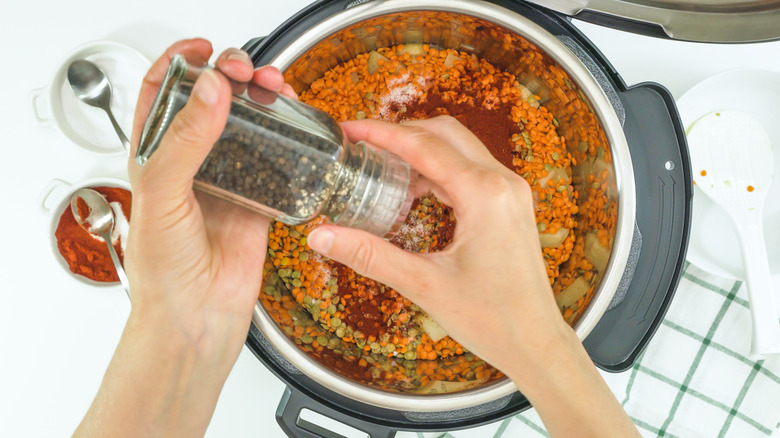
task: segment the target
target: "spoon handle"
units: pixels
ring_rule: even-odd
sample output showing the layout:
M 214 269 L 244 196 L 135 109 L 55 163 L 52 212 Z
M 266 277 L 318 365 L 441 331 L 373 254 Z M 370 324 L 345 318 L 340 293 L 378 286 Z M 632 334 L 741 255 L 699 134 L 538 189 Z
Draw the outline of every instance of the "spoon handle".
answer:
M 763 232 L 762 215 L 759 213 L 744 215 L 737 226 L 740 235 L 743 262 L 745 270 L 745 278 L 749 300 L 749 305 L 753 319 L 753 337 L 751 345 L 751 356 L 758 358 L 767 355 L 780 353 L 780 316 L 777 311 Z
M 110 120 L 126 151 L 129 153 L 130 149 L 130 143 L 128 139 L 119 125 L 112 112 L 109 108 L 104 108 Z
M 109 253 L 116 270 L 119 280 L 125 291 L 129 299 L 130 298 L 129 285 L 129 281 L 127 278 L 125 271 L 113 245 L 111 242 L 111 237 L 110 232 L 106 232 L 102 237 L 105 241 L 108 247 Z

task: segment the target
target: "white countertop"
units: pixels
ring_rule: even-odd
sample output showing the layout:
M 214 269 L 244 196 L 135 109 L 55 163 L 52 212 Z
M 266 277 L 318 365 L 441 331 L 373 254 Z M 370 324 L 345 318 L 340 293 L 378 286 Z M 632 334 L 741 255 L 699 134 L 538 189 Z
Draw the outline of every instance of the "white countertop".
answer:
M 72 279 L 56 262 L 50 248 L 50 217 L 40 211 L 38 198 L 45 185 L 54 177 L 74 182 L 97 176 L 125 177 L 123 158 L 99 158 L 75 147 L 55 128 L 34 126 L 29 92 L 47 85 L 61 57 L 75 47 L 92 40 L 114 40 L 134 47 L 153 60 L 174 40 L 200 35 L 213 41 L 216 53 L 230 46 L 241 47 L 248 39 L 266 34 L 309 2 L 305 0 L 245 2 L 174 2 L 143 0 L 122 3 L 92 0 L 44 1 L 33 2 L 7 1 L 0 4 L 0 53 L 5 61 L 0 71 L 1 103 L 0 116 L 3 138 L 0 178 L 3 206 L 0 220 L 0 436 L 52 437 L 69 435 L 77 425 L 95 394 L 128 314 L 129 304 L 121 289 L 103 290 L 87 287 Z M 664 85 L 677 97 L 700 80 L 715 73 L 737 67 L 753 67 L 780 71 L 780 42 L 745 45 L 709 45 L 653 39 L 582 23 L 577 25 L 600 48 L 629 85 L 650 80 Z M 226 384 L 207 435 L 213 437 L 283 437 L 273 417 L 284 386 L 245 348 Z M 620 399 L 627 376 L 618 374 L 605 376 Z

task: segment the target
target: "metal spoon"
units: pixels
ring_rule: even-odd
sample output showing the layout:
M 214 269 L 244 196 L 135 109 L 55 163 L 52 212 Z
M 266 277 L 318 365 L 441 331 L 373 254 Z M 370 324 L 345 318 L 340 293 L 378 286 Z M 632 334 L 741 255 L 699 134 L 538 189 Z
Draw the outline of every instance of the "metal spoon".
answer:
M 110 104 L 112 89 L 111 84 L 104 72 L 98 66 L 92 62 L 84 59 L 80 59 L 72 62 L 69 66 L 67 72 L 67 78 L 77 98 L 82 101 L 92 106 L 103 109 L 108 115 L 112 124 L 126 151 L 130 151 L 130 142 L 122 130 L 114 116 L 110 108 Z
M 114 213 L 106 199 L 98 192 L 94 190 L 86 188 L 75 191 L 71 198 L 71 209 L 74 217 L 81 227 L 90 233 L 102 237 L 106 243 L 120 282 L 129 298 L 129 283 L 125 272 L 112 243 L 111 235 L 113 230 L 114 222 Z M 79 200 L 82 200 L 86 205 L 88 209 L 88 214 L 86 218 L 82 216 L 82 212 L 79 208 Z
M 761 124 L 751 116 L 740 111 L 726 110 L 705 115 L 692 126 L 687 136 L 695 173 L 696 187 L 707 195 L 731 217 L 740 238 L 748 294 L 753 322 L 753 337 L 751 347 L 751 356 L 757 358 L 766 355 L 780 353 L 780 325 L 774 301 L 772 282 L 763 231 L 763 206 L 773 179 L 774 165 L 772 146 L 768 135 Z

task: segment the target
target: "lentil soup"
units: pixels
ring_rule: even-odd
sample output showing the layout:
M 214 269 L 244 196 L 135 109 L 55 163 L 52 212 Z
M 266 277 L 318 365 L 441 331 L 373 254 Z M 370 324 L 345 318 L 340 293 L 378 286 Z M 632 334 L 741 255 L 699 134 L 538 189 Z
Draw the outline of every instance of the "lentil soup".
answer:
M 509 48 L 521 47 L 524 58 L 517 61 L 527 70 L 513 73 L 471 53 L 419 43 L 400 44 L 366 51 L 326 70 L 307 84 L 296 82 L 312 71 L 302 72 L 296 63 L 287 70 L 286 79 L 296 87 L 301 100 L 327 112 L 340 121 L 369 118 L 394 122 L 449 114 L 466 125 L 502 164 L 518 173 L 531 184 L 535 201 L 537 227 L 549 279 L 563 316 L 572 325 L 587 307 L 609 258 L 617 213 L 611 158 L 605 137 L 587 102 L 566 73 L 518 35 L 489 35 Z M 322 221 L 321 217 L 309 224 L 292 227 L 275 221 L 269 231 L 269 245 L 260 302 L 271 317 L 296 344 L 329 368 L 366 385 L 392 391 L 427 394 L 466 390 L 504 376 L 448 336 L 425 312 L 396 291 L 313 252 L 306 243 L 308 232 Z M 407 221 L 391 242 L 408 251 L 423 253 L 442 250 L 451 240 L 457 223 L 453 211 L 431 195 L 416 200 Z M 381 16 L 374 26 L 368 26 L 361 32 L 386 32 Z M 332 39 L 332 45 L 354 36 L 347 30 Z

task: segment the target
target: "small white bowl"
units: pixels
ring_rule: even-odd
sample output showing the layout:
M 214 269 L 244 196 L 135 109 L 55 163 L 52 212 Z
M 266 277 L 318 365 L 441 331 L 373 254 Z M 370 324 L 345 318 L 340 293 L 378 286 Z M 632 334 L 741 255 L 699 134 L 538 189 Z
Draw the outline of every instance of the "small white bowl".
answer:
M 55 234 L 61 216 L 65 210 L 70 208 L 70 198 L 75 191 L 82 188 L 103 187 L 115 187 L 130 190 L 130 185 L 127 181 L 111 177 L 101 177 L 88 179 L 74 184 L 58 179 L 51 180 L 45 187 L 39 199 L 39 204 L 43 212 L 51 216 L 49 231 L 50 236 L 51 252 L 62 268 L 74 278 L 84 284 L 95 287 L 104 288 L 121 288 L 120 282 L 98 282 L 72 272 L 67 262 L 59 251 Z
M 131 134 L 134 112 L 143 79 L 151 64 L 149 60 L 136 50 L 128 46 L 113 41 L 94 41 L 75 48 L 60 61 L 48 86 L 31 91 L 32 109 L 36 123 L 41 126 L 56 125 L 63 134 L 75 144 L 88 151 L 103 155 L 120 155 L 126 153 L 105 112 L 78 100 L 72 90 L 67 80 L 67 71 L 71 62 L 78 59 L 87 59 L 98 65 L 106 74 L 112 86 L 111 110 L 128 138 Z

